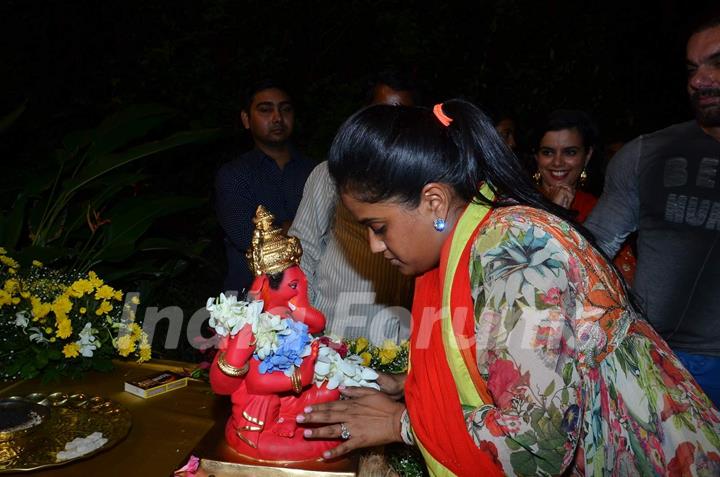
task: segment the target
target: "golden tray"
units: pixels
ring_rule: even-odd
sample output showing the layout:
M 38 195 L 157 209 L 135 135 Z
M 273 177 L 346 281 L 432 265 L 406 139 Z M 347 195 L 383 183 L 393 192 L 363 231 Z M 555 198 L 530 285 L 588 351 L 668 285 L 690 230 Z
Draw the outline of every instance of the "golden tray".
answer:
M 64 465 L 80 459 L 85 459 L 114 446 L 126 436 L 131 428 L 132 420 L 129 411 L 110 400 L 97 396 L 90 396 L 80 393 L 70 395 L 63 393 L 52 393 L 47 395 L 39 393 L 33 393 L 26 396 L 14 396 L 4 399 L 28 401 L 49 407 L 49 415 L 42 423 L 23 432 L 19 432 L 0 442 L 0 474 L 5 473 L 35 470 Z M 79 437 L 85 437 L 94 432 L 101 432 L 108 441 L 101 447 L 81 456 L 57 462 L 56 458 L 57 452 L 65 449 L 65 444 Z

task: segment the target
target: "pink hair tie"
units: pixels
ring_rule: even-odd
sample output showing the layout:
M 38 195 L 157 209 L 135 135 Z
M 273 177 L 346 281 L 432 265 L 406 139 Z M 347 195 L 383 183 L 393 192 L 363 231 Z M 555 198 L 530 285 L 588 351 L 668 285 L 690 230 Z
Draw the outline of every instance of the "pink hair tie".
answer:
M 451 118 L 446 115 L 445 114 L 442 109 L 442 103 L 439 103 L 434 106 L 433 111 L 434 114 L 441 123 L 445 126 L 449 126 L 452 121 L 452 118 Z

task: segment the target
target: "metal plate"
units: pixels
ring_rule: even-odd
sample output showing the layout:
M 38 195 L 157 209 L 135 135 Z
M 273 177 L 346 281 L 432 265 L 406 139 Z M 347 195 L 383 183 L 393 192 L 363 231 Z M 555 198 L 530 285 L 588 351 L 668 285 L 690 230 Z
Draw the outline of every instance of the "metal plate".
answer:
M 35 403 L 49 411 L 41 424 L 16 434 L 0 443 L 0 473 L 28 471 L 64 465 L 80 459 L 85 459 L 114 446 L 128 434 L 132 421 L 130 412 L 110 400 L 97 396 L 92 397 L 81 393 L 70 395 L 62 393 L 47 394 L 33 393 L 26 396 L 14 396 L 2 401 L 7 402 Z M 94 432 L 101 432 L 108 441 L 102 446 L 82 456 L 58 462 L 57 453 L 65 448 L 65 444 L 79 437 L 86 437 Z

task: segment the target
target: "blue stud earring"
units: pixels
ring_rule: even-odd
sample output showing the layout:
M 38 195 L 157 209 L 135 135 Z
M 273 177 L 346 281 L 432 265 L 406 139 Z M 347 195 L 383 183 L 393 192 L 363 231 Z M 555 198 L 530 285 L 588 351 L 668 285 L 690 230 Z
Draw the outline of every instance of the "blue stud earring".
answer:
M 441 218 L 436 218 L 433 222 L 434 229 L 439 232 L 442 232 L 445 228 L 446 224 L 445 220 Z

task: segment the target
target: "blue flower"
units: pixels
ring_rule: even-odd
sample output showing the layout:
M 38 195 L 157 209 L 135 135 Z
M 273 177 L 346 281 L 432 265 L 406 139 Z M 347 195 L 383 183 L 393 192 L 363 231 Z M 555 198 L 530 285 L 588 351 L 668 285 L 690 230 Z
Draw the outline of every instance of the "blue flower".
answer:
M 561 429 L 566 432 L 570 432 L 574 431 L 579 417 L 579 408 L 577 404 L 572 404 L 566 411 L 561 422 Z
M 259 365 L 259 370 L 261 374 L 276 371 L 285 371 L 290 369 L 295 366 L 300 366 L 303 357 L 310 342 L 311 338 L 308 332 L 308 326 L 302 323 L 286 317 L 285 322 L 287 328 L 278 334 L 278 347 L 276 351 L 265 358 Z

